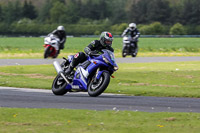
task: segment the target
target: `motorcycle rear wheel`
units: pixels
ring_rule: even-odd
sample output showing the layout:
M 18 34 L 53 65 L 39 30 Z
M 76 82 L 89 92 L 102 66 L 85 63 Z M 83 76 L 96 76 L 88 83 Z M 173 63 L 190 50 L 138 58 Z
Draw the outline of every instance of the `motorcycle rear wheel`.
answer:
M 58 74 L 54 80 L 52 86 L 52 92 L 56 95 L 63 95 L 67 93 L 68 91 L 68 90 L 64 88 L 68 85 L 67 84 L 65 80 L 64 80 L 60 74 Z
M 96 83 L 94 83 L 94 78 L 93 78 L 88 87 L 88 94 L 92 97 L 96 97 L 103 93 L 109 84 L 110 80 L 110 74 L 107 72 L 103 72 L 98 82 Z

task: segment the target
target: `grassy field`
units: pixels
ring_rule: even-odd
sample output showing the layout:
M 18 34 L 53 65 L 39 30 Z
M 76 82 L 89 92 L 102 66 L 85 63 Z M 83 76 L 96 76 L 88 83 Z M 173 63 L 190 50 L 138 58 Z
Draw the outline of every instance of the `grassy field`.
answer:
M 140 38 L 139 43 L 139 52 L 138 56 L 200 56 L 200 38 Z M 33 37 L 22 37 L 18 38 L 12 37 L 6 37 L 4 38 L 0 38 L 0 58 L 43 58 L 43 50 L 44 52 L 43 43 L 43 39 L 45 38 Z M 73 38 L 68 38 L 66 43 L 65 48 L 61 53 L 59 57 L 60 58 L 63 56 L 68 56 L 66 55 L 77 53 L 75 52 L 83 51 L 86 46 L 92 41 L 99 38 L 85 38 L 75 37 Z M 113 47 L 115 50 L 115 54 L 117 57 L 121 57 L 122 42 L 122 38 L 115 38 L 113 43 Z
M 200 62 L 176 62 L 154 63 L 147 63 L 119 64 L 119 70 L 114 74 L 115 78 L 111 80 L 110 84 L 106 91 L 106 92 L 111 93 L 126 94 L 130 95 L 155 96 L 159 96 L 182 97 L 200 97 L 200 76 L 199 78 L 200 72 Z M 24 87 L 27 88 L 40 88 L 51 89 L 51 85 L 55 76 L 56 76 L 56 72 L 53 65 L 36 65 L 34 66 L 4 66 L 0 67 L 0 86 Z
M 200 117 L 199 113 L 170 113 L 166 112 L 158 113 L 134 112 L 130 111 L 120 111 L 116 110 L 110 111 L 73 110 L 63 109 L 46 109 L 4 108 L 0 107 L 0 133 L 24 133 L 28 132 L 35 133 L 55 133 L 53 132 L 62 133 L 70 132 L 75 133 L 123 133 L 127 132 L 150 133 L 156 132 L 165 133 L 173 132 L 174 133 L 198 133 L 200 129 Z M 166 63 L 145 63 L 123 64 L 119 64 L 119 70 L 114 74 L 115 78 L 111 79 L 111 83 L 105 92 L 112 93 L 133 95 L 152 96 L 187 97 L 200 97 L 200 62 L 170 62 Z M 33 88 L 51 89 L 51 85 L 56 73 L 52 65 L 35 65 L 31 66 L 0 66 L 0 86 L 22 87 Z M 200 56 L 200 38 L 141 38 L 139 44 L 140 49 L 138 56 Z M 0 58 L 43 58 L 43 38 L 0 38 Z M 84 47 L 88 45 L 91 41 L 98 38 L 68 38 L 65 49 L 60 54 L 59 58 L 79 51 L 83 51 Z M 122 47 L 121 38 L 115 38 L 113 45 L 116 57 L 121 57 L 121 49 Z
M 29 109 L 7 108 L 0 108 L 0 132 L 5 133 L 24 133 L 28 132 L 33 133 L 64 133 L 68 132 L 73 133 L 125 133 L 133 132 L 142 133 L 152 133 L 156 132 L 163 133 L 167 133 L 171 132 L 176 133 L 198 133 L 200 129 L 200 117 L 198 113 L 147 113 L 143 112 L 121 111 L 116 110 L 110 111 L 100 111 L 78 110 L 56 109 Z

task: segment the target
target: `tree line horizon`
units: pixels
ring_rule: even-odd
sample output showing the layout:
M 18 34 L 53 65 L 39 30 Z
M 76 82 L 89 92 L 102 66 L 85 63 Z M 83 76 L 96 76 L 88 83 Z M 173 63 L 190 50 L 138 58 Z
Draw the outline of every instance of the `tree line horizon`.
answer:
M 37 35 L 46 34 L 54 29 L 59 25 L 65 26 L 67 34 L 75 35 L 100 34 L 102 31 L 107 30 L 119 35 L 127 27 L 129 23 L 133 22 L 137 24 L 138 28 L 141 32 L 141 34 L 149 35 L 154 34 L 168 35 L 169 34 L 178 34 L 182 35 L 187 34 L 200 34 L 200 12 L 199 8 L 200 2 L 199 0 L 150 0 L 103 0 L 44 0 L 40 6 L 40 7 L 34 5 L 32 0 L 25 0 L 23 1 L 17 0 L 13 1 L 9 1 L 0 4 L 0 34 L 4 35 L 5 34 L 30 34 Z

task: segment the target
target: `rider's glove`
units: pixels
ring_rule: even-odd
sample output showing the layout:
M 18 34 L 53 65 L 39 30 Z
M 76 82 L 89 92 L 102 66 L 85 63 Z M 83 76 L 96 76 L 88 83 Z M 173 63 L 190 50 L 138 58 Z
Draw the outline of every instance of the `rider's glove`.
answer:
M 140 35 L 136 35 L 136 36 L 132 38 L 136 40 L 137 40 L 139 36 Z
M 133 40 L 136 40 L 137 39 L 136 35 L 134 38 L 133 36 Z
M 91 53 L 91 49 L 88 47 L 87 46 L 84 50 L 87 55 L 90 55 Z
M 89 55 L 96 55 L 99 54 L 95 51 L 91 51 Z

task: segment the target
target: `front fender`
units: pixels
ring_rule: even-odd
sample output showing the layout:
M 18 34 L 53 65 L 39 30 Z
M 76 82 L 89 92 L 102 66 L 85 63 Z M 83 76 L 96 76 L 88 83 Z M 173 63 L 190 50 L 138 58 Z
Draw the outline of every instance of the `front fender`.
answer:
M 110 73 L 106 70 L 101 70 L 103 71 L 98 71 L 96 78 L 98 80 L 99 80 L 103 72 L 105 72 Z
M 89 65 L 87 69 L 88 69 L 89 73 L 91 73 L 97 70 L 98 68 L 103 67 L 109 67 L 109 65 L 100 60 L 90 60 L 91 64 Z

